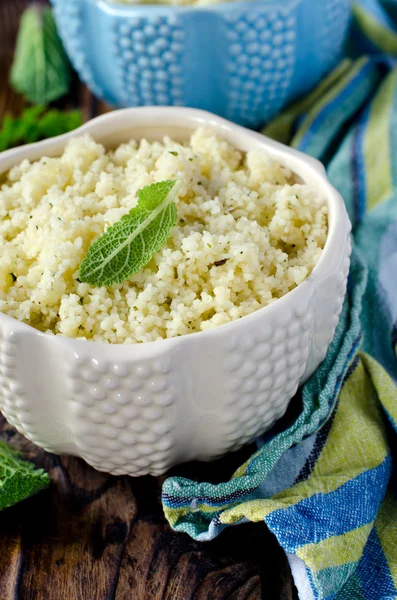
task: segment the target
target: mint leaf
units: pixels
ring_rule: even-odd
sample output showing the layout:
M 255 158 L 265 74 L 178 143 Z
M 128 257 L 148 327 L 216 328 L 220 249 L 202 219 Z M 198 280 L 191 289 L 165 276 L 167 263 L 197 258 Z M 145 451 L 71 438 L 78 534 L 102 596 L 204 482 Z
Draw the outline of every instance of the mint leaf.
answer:
M 25 95 L 28 100 L 36 104 L 46 104 L 63 96 L 69 91 L 72 74 L 71 67 L 60 40 L 52 14 L 51 7 L 34 5 L 25 10 L 22 16 L 17 41 L 15 55 L 11 71 L 11 83 L 15 90 Z
M 78 111 L 63 112 L 56 109 L 46 111 L 45 107 L 37 105 L 26 109 L 19 117 L 5 116 L 0 132 L 0 152 L 21 144 L 37 142 L 36 141 L 63 134 L 79 127 L 83 123 L 82 113 Z
M 81 126 L 83 122 L 83 119 L 81 111 L 77 110 L 65 112 L 60 111 L 56 109 L 50 109 L 45 113 L 37 123 L 37 131 L 40 139 L 44 139 L 64 134 Z
M 137 272 L 150 261 L 153 255 L 164 245 L 177 221 L 177 207 L 173 201 L 181 186 L 181 182 L 176 180 L 157 183 L 147 186 L 138 192 L 138 203 L 131 211 L 112 226 L 90 246 L 87 254 L 80 267 L 79 276 L 80 281 L 96 286 L 107 286 L 123 282 L 131 275 Z
M 0 441 L 0 511 L 21 501 L 44 488 L 49 484 L 49 476 L 41 469 L 36 469 L 34 465 L 21 459 L 18 453 L 10 448 L 5 444 Z

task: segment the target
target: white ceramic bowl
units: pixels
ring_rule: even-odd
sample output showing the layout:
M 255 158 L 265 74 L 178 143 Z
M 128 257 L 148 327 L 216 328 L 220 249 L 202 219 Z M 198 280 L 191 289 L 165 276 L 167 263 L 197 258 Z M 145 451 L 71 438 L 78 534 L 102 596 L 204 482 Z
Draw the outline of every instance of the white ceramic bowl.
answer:
M 0 313 L 0 409 L 11 424 L 31 441 L 49 451 L 80 456 L 95 468 L 117 474 L 161 474 L 172 465 L 192 459 L 209 460 L 241 446 L 272 426 L 284 413 L 291 398 L 324 358 L 337 324 L 346 289 L 350 249 L 350 224 L 342 198 L 328 182 L 322 165 L 314 159 L 208 113 L 192 109 L 159 107 L 125 109 L 97 118 L 70 134 L 0 154 L 0 173 L 24 159 L 34 160 L 44 155 L 59 156 L 69 138 L 87 133 L 106 146 L 115 146 L 133 137 L 155 139 L 167 134 L 178 139 L 187 139 L 190 131 L 201 125 L 208 126 L 243 151 L 259 147 L 268 151 L 319 192 L 329 206 L 329 235 L 320 260 L 307 280 L 276 302 L 244 318 L 208 331 L 144 344 L 112 345 L 82 341 L 44 334 Z

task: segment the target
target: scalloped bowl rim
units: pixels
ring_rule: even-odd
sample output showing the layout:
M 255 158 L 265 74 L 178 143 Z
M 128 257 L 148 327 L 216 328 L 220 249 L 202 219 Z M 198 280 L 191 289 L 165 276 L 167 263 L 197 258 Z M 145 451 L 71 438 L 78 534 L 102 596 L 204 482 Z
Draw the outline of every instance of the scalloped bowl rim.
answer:
M 344 202 L 340 194 L 331 184 L 326 175 L 325 169 L 321 162 L 312 157 L 256 132 L 231 122 L 210 112 L 198 109 L 179 107 L 146 106 L 115 110 L 90 120 L 78 128 L 68 133 L 31 144 L 14 148 L 0 153 L 0 175 L 9 170 L 13 165 L 17 164 L 39 149 L 44 149 L 61 144 L 65 145 L 70 139 L 89 133 L 95 140 L 97 127 L 124 117 L 136 116 L 136 121 L 132 127 L 142 127 L 139 121 L 140 115 L 150 117 L 163 115 L 162 119 L 167 115 L 181 116 L 181 125 L 189 129 L 203 125 L 213 129 L 222 136 L 221 130 L 238 133 L 243 137 L 261 142 L 264 148 L 289 168 L 288 157 L 294 157 L 311 169 L 324 189 L 324 199 L 326 199 L 329 211 L 327 239 L 319 260 L 308 277 L 299 285 L 277 300 L 241 318 L 208 330 L 186 334 L 176 337 L 138 343 L 111 343 L 73 338 L 41 332 L 30 325 L 0 312 L 0 321 L 12 321 L 14 330 L 29 332 L 52 339 L 66 341 L 79 345 L 103 346 L 108 348 L 133 347 L 152 347 L 159 344 L 167 344 L 183 343 L 198 336 L 214 336 L 220 328 L 225 331 L 227 327 L 231 330 L 243 326 L 246 322 L 268 315 L 294 300 L 296 296 L 301 294 L 304 287 L 322 279 L 326 275 L 333 253 L 339 242 L 345 239 L 345 234 L 350 231 L 351 225 L 346 212 Z M 342 231 L 339 225 L 345 221 L 347 226 Z M 300 176 L 294 168 L 293 173 Z

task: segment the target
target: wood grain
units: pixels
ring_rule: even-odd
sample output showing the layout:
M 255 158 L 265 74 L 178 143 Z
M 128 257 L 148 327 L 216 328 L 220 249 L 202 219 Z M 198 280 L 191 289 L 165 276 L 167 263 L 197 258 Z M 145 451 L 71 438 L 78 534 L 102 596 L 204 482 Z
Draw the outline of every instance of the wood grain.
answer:
M 0 415 L 0 438 L 20 450 L 25 458 L 46 469 L 51 475 L 51 488 L 0 514 L 0 600 L 294 600 L 296 596 L 285 555 L 264 524 L 248 524 L 228 529 L 215 541 L 199 544 L 185 535 L 173 532 L 165 521 L 160 502 L 162 478 L 142 478 L 114 477 L 94 471 L 78 458 L 50 455 L 35 447 L 21 436 Z M 9 88 L 8 80 L 19 17 L 28 0 L 0 0 L 0 122 L 7 111 L 18 115 L 24 105 L 23 99 Z M 175 471 L 188 477 L 216 482 L 229 477 L 238 465 L 248 457 L 253 448 L 246 448 L 242 451 L 212 464 L 192 464 L 179 467 Z M 86 120 L 110 109 L 95 99 L 85 87 L 77 82 L 70 96 L 58 102 L 56 106 L 67 108 L 80 106 Z
M 30 444 L 2 419 L 0 423 L 0 437 L 22 452 L 24 457 L 47 469 L 52 481 L 49 489 L 0 514 L 0 600 L 132 600 L 251 600 L 270 599 L 291 600 L 295 597 L 286 559 L 275 539 L 264 524 L 248 524 L 229 529 L 214 541 L 200 544 L 185 535 L 172 532 L 164 518 L 160 502 L 161 478 L 146 478 L 113 477 L 93 470 L 78 458 L 49 455 Z M 214 480 L 235 469 L 253 449 L 247 449 L 207 466 L 210 478 Z M 179 468 L 180 472 L 202 478 L 207 465 L 191 464 Z

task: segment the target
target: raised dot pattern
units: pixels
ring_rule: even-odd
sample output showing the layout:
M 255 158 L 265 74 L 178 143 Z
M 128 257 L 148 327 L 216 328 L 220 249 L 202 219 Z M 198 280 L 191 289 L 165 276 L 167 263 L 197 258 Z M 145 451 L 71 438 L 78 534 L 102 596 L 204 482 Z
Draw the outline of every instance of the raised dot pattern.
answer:
M 291 10 L 287 11 L 281 8 L 270 10 L 267 6 L 266 10 L 248 12 L 243 15 L 239 12 L 227 16 L 228 61 L 227 65 L 229 93 L 226 117 L 232 120 L 241 121 L 249 125 L 256 123 L 259 110 L 263 121 L 272 116 L 283 105 L 290 88 L 294 70 L 296 37 L 296 20 Z
M 115 21 L 114 30 L 114 47 L 116 48 L 119 77 L 122 84 L 122 100 L 125 105 L 133 106 L 146 105 L 184 105 L 184 99 L 182 70 L 181 66 L 185 35 L 184 31 L 175 15 L 153 16 L 149 19 L 137 17 Z
M 87 58 L 84 42 L 85 37 L 82 16 L 82 12 L 84 8 L 83 3 L 81 0 L 52 0 L 53 9 L 59 31 L 66 49 L 70 56 L 73 60 L 74 66 L 79 73 L 80 78 L 91 90 L 98 98 L 102 98 L 103 94 L 102 90 L 96 82 L 89 62 Z
M 33 441 L 34 433 L 35 435 L 34 421 L 30 406 L 19 378 L 17 374 L 17 346 L 15 341 L 13 332 L 4 332 L 0 330 L 0 410 L 4 415 L 8 422 L 15 427 L 22 434 L 26 436 Z
M 171 365 L 168 359 L 160 359 L 150 367 L 146 364 L 111 363 L 95 359 L 82 359 L 76 355 L 69 369 L 69 395 L 72 411 L 76 418 L 77 442 L 82 457 L 94 467 L 116 474 L 127 474 L 138 476 L 150 473 L 156 475 L 163 473 L 171 465 L 174 442 L 173 422 L 174 404 L 174 396 L 170 378 Z
M 227 404 L 224 411 L 223 420 L 225 435 L 225 450 L 233 450 L 254 439 L 284 414 L 290 400 L 296 392 L 309 356 L 313 315 L 311 307 L 306 303 L 287 316 L 283 315 L 283 320 L 271 325 L 268 323 L 261 327 L 254 333 L 242 335 L 229 340 L 225 353 L 225 375 Z
M 336 54 L 335 49 L 342 49 L 344 37 L 350 14 L 349 8 L 352 0 L 326 0 L 324 8 L 325 12 L 325 17 L 322 35 L 322 45 L 324 66 L 324 70 L 328 70 L 332 66 L 336 65 L 340 57 L 340 53 Z

